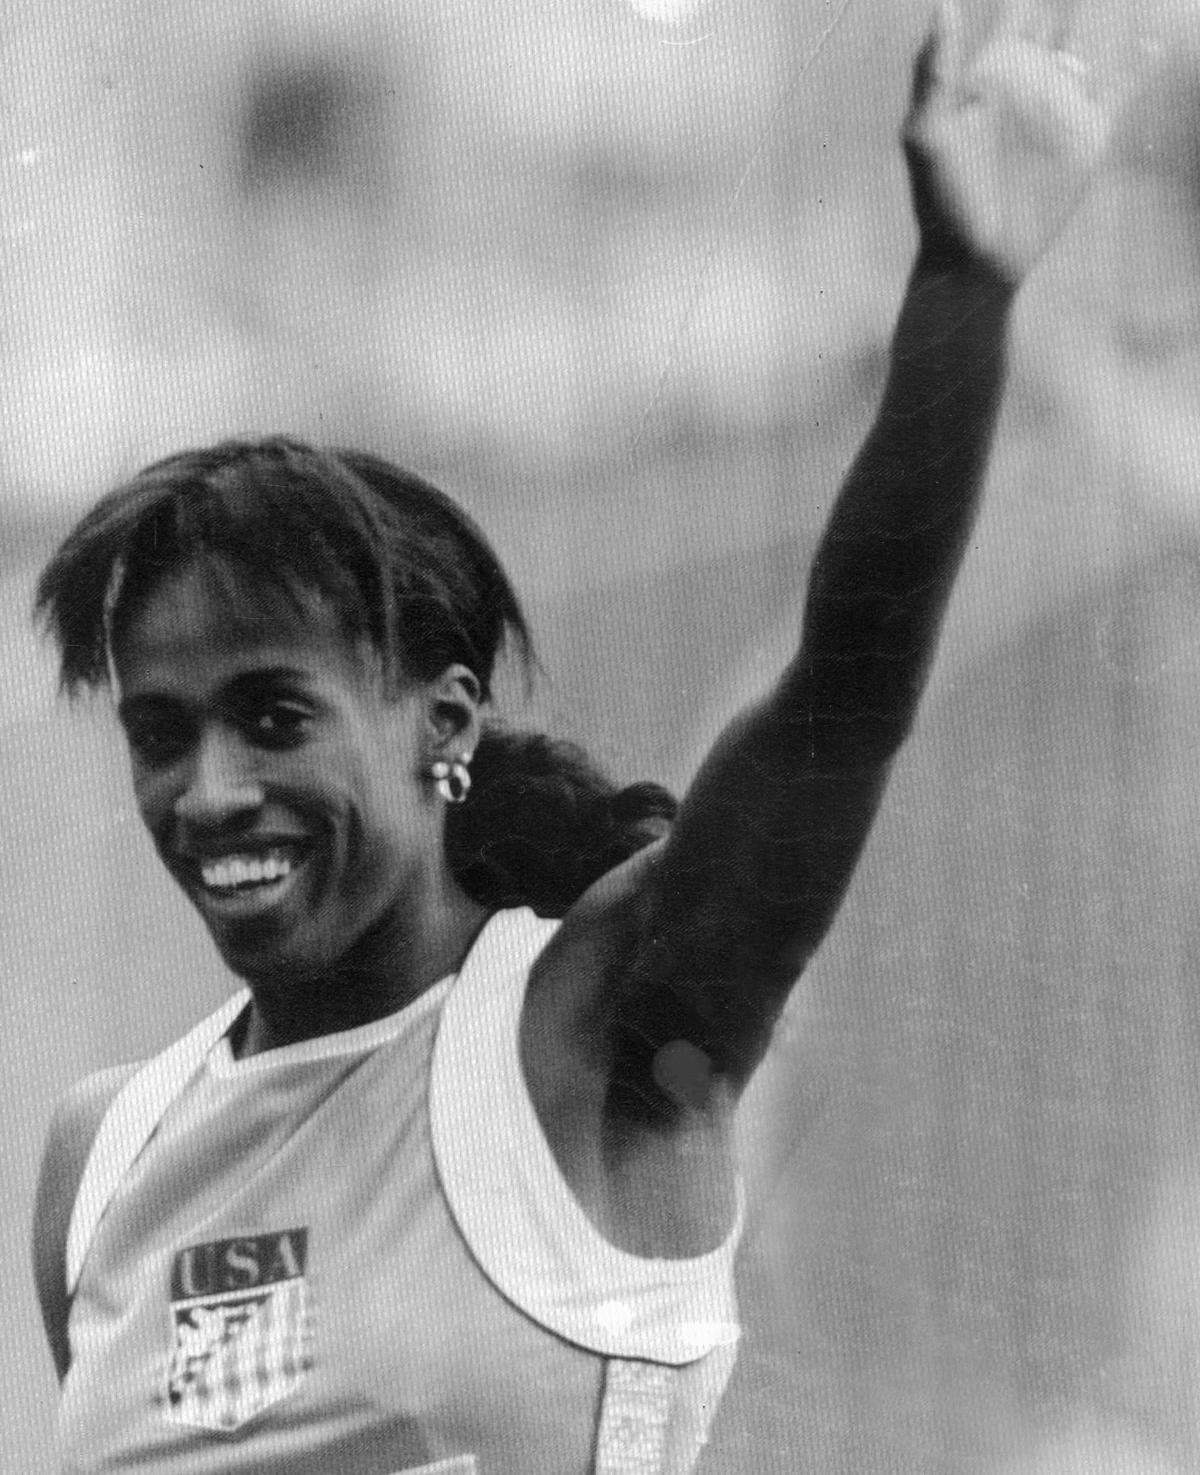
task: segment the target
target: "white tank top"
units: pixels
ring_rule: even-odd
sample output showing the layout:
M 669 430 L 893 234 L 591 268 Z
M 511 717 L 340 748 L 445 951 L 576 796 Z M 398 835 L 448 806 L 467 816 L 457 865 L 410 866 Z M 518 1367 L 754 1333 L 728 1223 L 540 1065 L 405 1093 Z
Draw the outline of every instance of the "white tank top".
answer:
M 156 1475 L 605 1475 L 681 1475 L 692 1467 L 733 1360 L 737 1330 L 731 1266 L 738 1230 L 714 1253 L 687 1260 L 648 1259 L 617 1250 L 594 1229 L 562 1179 L 523 1085 L 516 1036 L 529 969 L 557 925 L 520 910 L 491 918 L 459 973 L 385 1021 L 235 1061 L 225 1033 L 249 999 L 244 992 L 136 1075 L 108 1109 L 84 1173 L 68 1237 L 71 1367 L 64 1385 L 59 1425 L 64 1472 L 154 1471 Z

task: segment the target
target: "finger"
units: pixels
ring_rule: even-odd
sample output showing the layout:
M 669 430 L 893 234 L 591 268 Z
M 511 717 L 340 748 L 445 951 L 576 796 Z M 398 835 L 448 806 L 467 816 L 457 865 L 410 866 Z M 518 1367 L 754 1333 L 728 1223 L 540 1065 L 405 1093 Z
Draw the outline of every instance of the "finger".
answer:
M 1096 89 L 1097 98 L 1113 116 L 1122 111 L 1164 57 L 1165 45 L 1161 34 L 1138 34 L 1127 50 L 1128 55 L 1110 69 L 1110 75 L 1105 85 Z
M 1160 36 L 1140 34 L 1128 40 L 1120 49 L 1120 55 L 1113 55 L 1110 47 L 1107 55 L 1094 62 L 1078 50 L 1062 47 L 1046 53 L 1059 69 L 1087 93 L 1091 101 L 1112 121 L 1117 118 L 1162 58 L 1164 49 Z
M 1045 27 L 1046 17 L 1046 0 L 1011 0 L 995 29 L 996 38 L 1019 39 L 1041 43 L 1041 34 Z
M 1018 37 L 1033 44 L 1050 49 L 1065 47 L 1071 35 L 1077 6 L 1076 0 L 1013 0 L 1007 16 L 999 29 L 1000 34 Z
M 961 7 L 957 0 L 940 0 L 934 16 L 934 24 L 938 45 L 937 65 L 939 78 L 946 84 L 956 86 L 962 78 L 964 67 L 964 25 Z
M 908 120 L 910 124 L 924 112 L 935 86 L 937 38 L 932 31 L 925 38 L 915 59 L 908 111 Z
M 1062 54 L 1017 39 L 992 44 L 980 58 L 972 72 L 973 82 L 985 99 L 1001 101 L 1011 119 L 1018 121 L 1025 136 L 1031 141 L 1054 152 L 1068 142 L 1074 156 L 1098 159 L 1104 150 L 1111 122 L 1107 109 L 1093 97 L 1073 69 L 1064 63 Z
M 936 88 L 956 88 L 961 77 L 962 37 L 962 19 L 957 0 L 939 0 L 929 31 L 915 59 L 909 107 L 909 120 L 914 119 L 924 111 Z
M 1070 50 L 1073 39 L 1077 39 L 1079 27 L 1078 22 L 1080 7 L 1080 0 L 1056 0 L 1050 9 L 1048 45 L 1055 48 Z
M 1002 91 L 1013 92 L 1018 83 L 1035 92 L 1048 88 L 1064 95 L 1079 93 L 1091 104 L 1098 102 L 1102 91 L 1089 60 L 1077 53 L 1063 48 L 1049 48 L 1022 37 L 995 38 L 983 49 L 970 68 L 968 82 L 977 91 L 987 91 L 992 82 L 1001 77 L 1007 78 Z

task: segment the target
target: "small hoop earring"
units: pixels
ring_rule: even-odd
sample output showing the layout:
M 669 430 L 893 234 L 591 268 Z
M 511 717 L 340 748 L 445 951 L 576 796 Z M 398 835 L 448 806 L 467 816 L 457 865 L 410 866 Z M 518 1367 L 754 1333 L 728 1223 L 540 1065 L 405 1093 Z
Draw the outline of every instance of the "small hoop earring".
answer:
M 461 804 L 467 799 L 471 786 L 471 777 L 468 766 L 471 756 L 467 754 L 451 762 L 440 760 L 433 763 L 430 771 L 439 795 L 449 804 Z

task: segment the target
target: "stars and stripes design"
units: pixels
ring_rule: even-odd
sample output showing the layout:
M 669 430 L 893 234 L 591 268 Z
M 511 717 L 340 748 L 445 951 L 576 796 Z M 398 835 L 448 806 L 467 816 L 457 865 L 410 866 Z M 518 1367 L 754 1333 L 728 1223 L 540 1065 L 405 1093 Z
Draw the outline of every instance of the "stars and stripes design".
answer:
M 293 1252 L 287 1259 L 274 1252 L 277 1235 L 191 1247 L 176 1257 L 171 1290 L 199 1283 L 200 1294 L 172 1298 L 170 1308 L 172 1340 L 165 1386 L 164 1414 L 173 1421 L 216 1431 L 233 1431 L 293 1390 L 312 1363 L 308 1285 L 303 1271 L 304 1251 L 303 1232 L 291 1231 Z M 244 1278 L 253 1263 L 256 1285 L 216 1289 L 233 1277 L 229 1264 Z M 300 1253 L 294 1253 L 298 1232 Z

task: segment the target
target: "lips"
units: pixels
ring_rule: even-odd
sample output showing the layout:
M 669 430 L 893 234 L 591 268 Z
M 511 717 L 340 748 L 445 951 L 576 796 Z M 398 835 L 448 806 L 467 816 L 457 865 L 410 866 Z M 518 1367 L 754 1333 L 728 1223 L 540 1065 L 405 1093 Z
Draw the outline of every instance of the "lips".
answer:
M 292 889 L 311 847 L 307 842 L 277 839 L 252 841 L 242 838 L 227 848 L 189 857 L 184 862 L 189 890 L 203 910 L 224 914 L 245 915 L 272 907 Z

